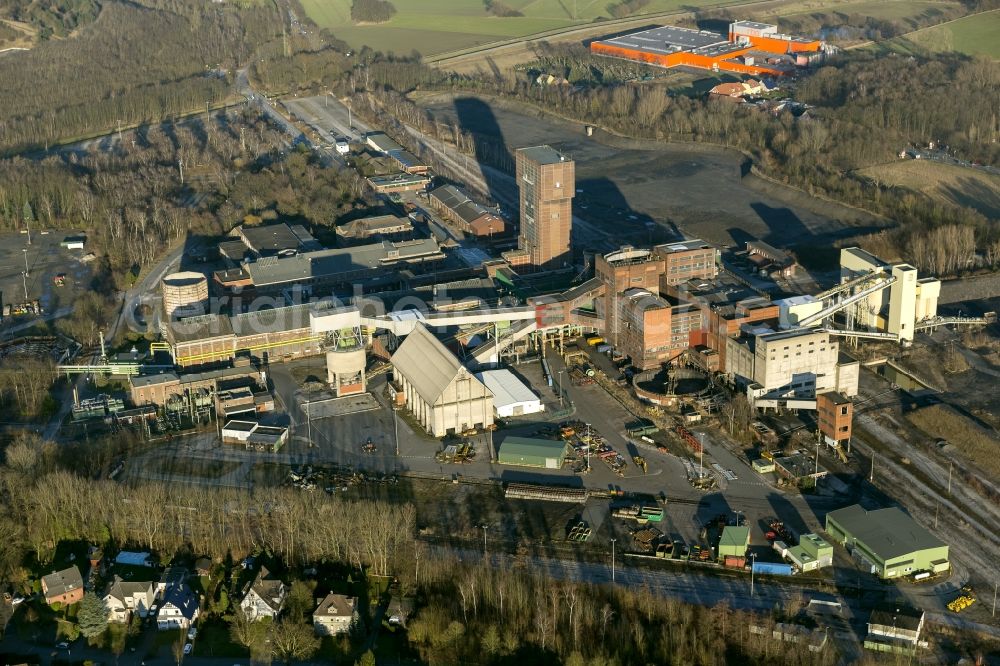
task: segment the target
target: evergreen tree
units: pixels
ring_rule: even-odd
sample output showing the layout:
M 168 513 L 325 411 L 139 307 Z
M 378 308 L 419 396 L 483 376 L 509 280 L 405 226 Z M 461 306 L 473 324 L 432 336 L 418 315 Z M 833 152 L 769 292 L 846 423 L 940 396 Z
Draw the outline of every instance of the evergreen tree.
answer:
M 87 592 L 81 602 L 77 617 L 80 633 L 85 637 L 89 639 L 97 636 L 104 632 L 107 627 L 109 611 L 103 599 L 92 592 Z

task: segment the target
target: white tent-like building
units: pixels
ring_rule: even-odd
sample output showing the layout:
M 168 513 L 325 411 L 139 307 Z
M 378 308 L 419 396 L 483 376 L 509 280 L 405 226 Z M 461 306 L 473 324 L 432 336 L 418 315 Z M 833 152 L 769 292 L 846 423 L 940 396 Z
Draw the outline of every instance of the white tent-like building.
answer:
M 391 358 L 394 380 L 398 383 L 405 398 L 405 404 L 420 424 L 434 437 L 444 437 L 449 431 L 460 433 L 470 429 L 480 429 L 492 425 L 494 419 L 493 396 L 483 383 L 465 368 L 454 354 L 420 323 L 405 339 Z
M 544 411 L 544 406 L 538 396 L 523 382 L 508 369 L 499 369 L 477 373 L 476 377 L 483 382 L 493 395 L 493 404 L 497 416 L 503 418 L 538 413 Z

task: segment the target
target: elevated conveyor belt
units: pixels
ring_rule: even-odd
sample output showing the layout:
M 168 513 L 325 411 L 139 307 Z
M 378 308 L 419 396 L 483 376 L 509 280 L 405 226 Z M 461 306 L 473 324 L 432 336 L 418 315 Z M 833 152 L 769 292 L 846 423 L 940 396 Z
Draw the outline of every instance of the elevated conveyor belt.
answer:
M 804 318 L 798 322 L 799 327 L 807 326 L 811 323 L 821 321 L 842 309 L 868 296 L 873 293 L 880 291 L 892 285 L 896 280 L 896 276 L 888 276 L 879 280 L 876 284 L 848 297 L 843 300 Z
M 815 298 L 819 300 L 824 300 L 860 285 L 882 275 L 882 271 L 872 271 L 837 285 L 825 291 L 816 294 Z

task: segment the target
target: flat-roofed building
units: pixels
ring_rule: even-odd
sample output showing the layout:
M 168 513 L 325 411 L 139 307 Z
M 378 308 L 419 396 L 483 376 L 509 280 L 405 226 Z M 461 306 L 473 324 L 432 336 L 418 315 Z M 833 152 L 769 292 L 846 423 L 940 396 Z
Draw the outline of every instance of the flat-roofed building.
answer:
M 300 241 L 287 224 L 280 223 L 257 226 L 250 226 L 242 225 L 235 228 L 231 233 L 242 241 L 251 252 L 258 257 L 274 256 L 293 253 L 299 250 Z
M 853 411 L 853 404 L 852 400 L 839 391 L 829 390 L 818 392 L 816 396 L 818 417 L 818 426 L 828 445 L 841 447 L 846 449 L 849 445 L 852 435 Z
M 368 244 L 378 241 L 400 241 L 412 239 L 414 232 L 413 224 L 408 217 L 392 215 L 381 215 L 362 218 L 339 224 L 336 229 L 339 245 L 344 246 Z
M 873 650 L 895 652 L 894 647 L 904 644 L 911 649 L 920 642 L 921 635 L 925 620 L 925 614 L 923 610 L 900 601 L 894 602 L 882 602 L 873 609 L 868 624 L 868 635 L 865 641 L 865 647 Z
M 572 223 L 572 200 L 575 195 L 575 163 L 548 145 L 517 149 L 515 157 L 517 181 L 520 201 L 520 224 L 519 249 L 527 251 L 529 264 L 540 269 L 555 269 L 570 265 L 572 261 L 570 238 Z
M 942 572 L 949 569 L 949 547 L 899 508 L 893 507 L 867 511 L 858 504 L 827 513 L 826 520 L 826 532 L 836 541 L 844 545 L 855 559 L 869 567 L 871 572 L 883 579 L 896 578 L 919 572 Z
M 692 279 L 707 280 L 714 279 L 718 274 L 718 249 L 710 244 L 698 239 L 686 239 L 686 240 L 663 244 L 654 247 L 652 251 L 656 258 L 663 261 L 664 270 L 661 280 L 661 291 L 665 291 L 665 286 L 679 284 Z
M 393 242 L 388 241 L 355 247 L 339 248 L 299 254 L 288 257 L 270 257 L 247 265 L 246 269 L 257 292 L 280 292 L 295 285 L 310 288 L 319 285 L 333 286 L 343 284 L 353 284 L 374 278 L 396 275 L 399 269 L 405 266 L 412 269 L 438 262 L 445 258 L 438 243 L 432 238 L 407 241 Z
M 459 433 L 492 425 L 494 419 L 493 396 L 484 384 L 465 368 L 458 359 L 422 324 L 417 324 L 392 356 L 393 376 L 404 396 L 406 406 L 425 430 L 436 437 L 442 437 L 450 432 Z

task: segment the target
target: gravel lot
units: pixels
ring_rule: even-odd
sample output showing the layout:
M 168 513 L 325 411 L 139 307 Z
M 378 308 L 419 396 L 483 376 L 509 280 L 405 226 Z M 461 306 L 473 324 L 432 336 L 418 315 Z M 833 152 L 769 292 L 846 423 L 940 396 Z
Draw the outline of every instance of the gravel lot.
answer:
M 797 244 L 825 244 L 870 230 L 877 223 L 865 213 L 810 197 L 793 189 L 780 187 L 752 176 L 745 176 L 745 159 L 740 153 L 703 144 L 636 142 L 597 132 L 594 137 L 587 138 L 581 125 L 541 115 L 531 110 L 513 110 L 508 104 L 487 99 L 434 96 L 418 101 L 441 120 L 458 121 L 465 130 L 501 138 L 509 148 L 548 143 L 576 160 L 578 190 L 574 204 L 575 214 L 620 234 L 631 233 L 633 242 L 648 241 L 649 232 L 644 223 L 651 219 L 659 228 L 654 232 L 673 231 L 674 225 L 687 235 L 699 237 L 723 245 L 739 244 L 752 235 L 782 247 Z

